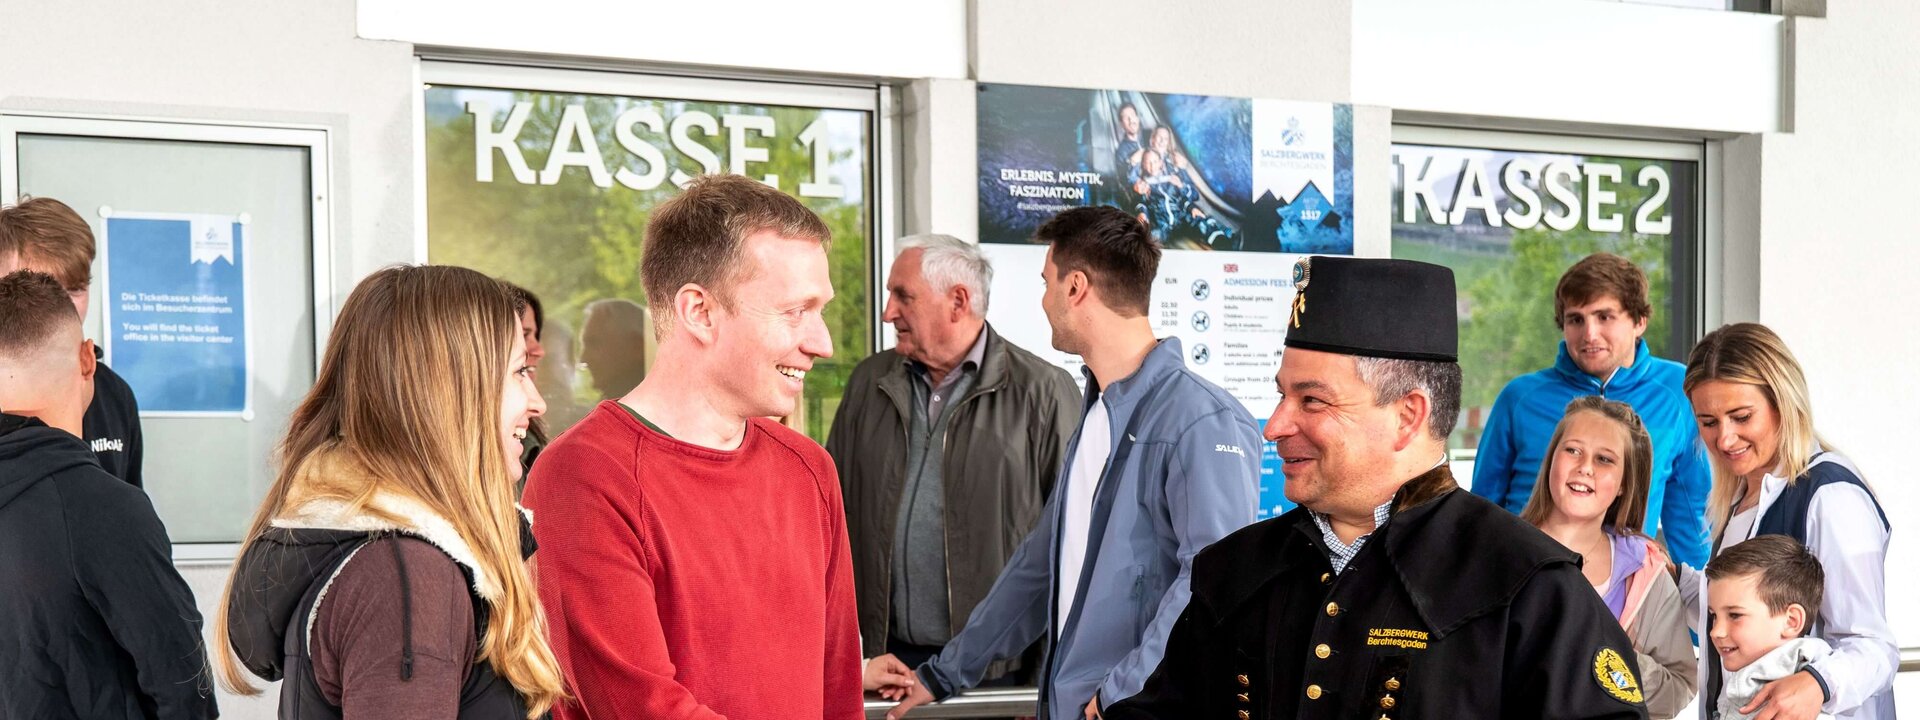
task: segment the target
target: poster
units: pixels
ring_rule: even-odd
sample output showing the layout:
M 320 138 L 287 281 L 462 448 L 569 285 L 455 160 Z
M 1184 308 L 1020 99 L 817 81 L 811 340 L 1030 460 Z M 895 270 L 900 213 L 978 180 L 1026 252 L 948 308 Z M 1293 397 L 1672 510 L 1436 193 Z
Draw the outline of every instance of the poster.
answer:
M 1050 327 L 1038 309 L 1046 248 L 1030 242 L 1034 231 L 1054 214 L 1073 207 L 1108 205 L 1132 212 L 1164 247 L 1149 310 L 1157 337 L 1180 337 L 1189 367 L 1241 401 L 1255 425 L 1263 425 L 1279 400 L 1274 382 L 1293 295 L 1292 266 L 1303 255 L 1352 255 L 1351 107 L 1344 105 L 1118 91 L 982 85 L 978 104 L 980 223 L 982 247 L 996 268 L 988 319 L 1005 338 L 1065 368 L 1081 381 L 1080 358 L 1052 349 Z M 1278 456 L 1268 442 L 1262 457 L 1259 517 L 1271 517 L 1291 507 L 1283 497 Z
M 108 364 L 128 382 L 138 399 L 142 416 L 223 416 L 252 417 L 252 359 L 246 247 L 248 216 L 120 212 L 104 209 L 106 232 L 100 241 L 105 269 L 102 280 L 104 350 Z

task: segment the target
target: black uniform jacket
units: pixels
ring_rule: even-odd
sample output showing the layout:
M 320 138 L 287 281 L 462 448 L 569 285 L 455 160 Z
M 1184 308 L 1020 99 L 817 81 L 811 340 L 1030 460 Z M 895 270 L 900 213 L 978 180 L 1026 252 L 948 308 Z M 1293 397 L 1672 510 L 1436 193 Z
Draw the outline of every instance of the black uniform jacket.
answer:
M 1580 571 L 1578 556 L 1497 506 L 1458 488 L 1444 465 L 1404 485 L 1396 497 L 1393 517 L 1373 533 L 1341 574 L 1334 576 L 1320 532 L 1304 507 L 1243 529 L 1201 552 L 1194 561 L 1193 597 L 1172 632 L 1163 661 L 1138 695 L 1108 707 L 1105 720 L 1251 720 L 1259 718 L 1469 719 L 1646 718 L 1631 642 Z

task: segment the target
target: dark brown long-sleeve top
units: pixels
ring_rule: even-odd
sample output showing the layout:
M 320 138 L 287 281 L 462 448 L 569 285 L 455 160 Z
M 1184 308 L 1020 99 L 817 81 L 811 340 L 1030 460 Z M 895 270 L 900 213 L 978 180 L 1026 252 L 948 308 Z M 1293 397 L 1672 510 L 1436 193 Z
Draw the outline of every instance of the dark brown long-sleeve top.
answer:
M 425 541 L 405 538 L 376 540 L 362 547 L 340 572 L 321 600 L 310 649 L 316 679 L 327 701 L 342 708 L 343 718 L 456 718 L 461 688 L 474 661 L 476 648 L 472 602 L 465 576 L 449 557 Z M 412 676 L 402 677 L 407 635 L 411 634 Z M 404 621 L 400 581 L 408 583 L 410 623 Z M 393 544 L 397 543 L 404 563 L 396 561 Z

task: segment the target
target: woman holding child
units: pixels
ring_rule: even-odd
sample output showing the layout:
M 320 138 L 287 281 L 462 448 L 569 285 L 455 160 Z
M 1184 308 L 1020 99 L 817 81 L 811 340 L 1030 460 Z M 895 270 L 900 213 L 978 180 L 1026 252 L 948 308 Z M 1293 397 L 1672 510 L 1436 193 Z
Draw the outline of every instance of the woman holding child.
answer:
M 1652 460 L 1652 442 L 1643 424 L 1627 404 L 1590 395 L 1573 400 L 1557 427 L 1537 483 L 1521 517 L 1584 558 L 1583 573 L 1627 632 L 1636 652 L 1647 711 L 1652 718 L 1673 718 L 1683 710 L 1697 689 L 1696 663 L 1679 593 L 1652 541 L 1637 530 L 1644 525 Z
M 1744 323 L 1726 326 L 1707 335 L 1692 351 L 1683 383 L 1712 462 L 1715 477 L 1707 506 L 1715 554 L 1758 535 L 1784 535 L 1801 542 L 1824 567 L 1823 593 L 1812 624 L 1812 635 L 1831 644 L 1832 651 L 1788 676 L 1766 685 L 1741 712 L 1762 720 L 1811 720 L 1825 713 L 1841 719 L 1892 720 L 1895 716 L 1892 684 L 1899 654 L 1888 624 L 1885 603 L 1885 560 L 1891 524 L 1872 491 L 1849 460 L 1829 447 L 1814 430 L 1806 382 L 1800 366 L 1779 337 L 1763 325 Z M 1695 631 L 1707 641 L 1705 584 L 1699 570 L 1682 566 L 1679 586 Z M 1703 656 L 1703 716 L 1708 718 L 1722 687 L 1722 658 L 1710 650 Z

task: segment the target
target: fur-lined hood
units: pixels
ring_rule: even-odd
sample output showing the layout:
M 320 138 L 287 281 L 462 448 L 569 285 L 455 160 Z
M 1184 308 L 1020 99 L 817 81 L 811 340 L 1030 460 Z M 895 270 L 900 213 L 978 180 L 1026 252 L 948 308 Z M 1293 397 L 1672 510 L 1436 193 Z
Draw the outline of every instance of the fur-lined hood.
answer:
M 227 625 L 233 650 L 254 674 L 266 680 L 281 680 L 288 634 L 310 625 L 293 617 L 310 590 L 323 592 L 345 560 L 372 536 L 390 533 L 421 539 L 447 554 L 468 578 L 475 596 L 493 603 L 502 597 L 501 581 L 479 563 L 475 552 L 449 521 L 416 499 L 381 490 L 360 507 L 334 496 L 289 496 L 287 510 L 276 516 L 236 563 L 230 591 Z M 324 457 L 311 459 L 301 475 L 332 482 L 297 483 L 301 487 L 355 485 L 352 472 L 344 470 L 339 461 Z M 522 509 L 522 557 L 531 553 L 530 513 Z
M 291 511 L 271 520 L 271 527 L 289 530 L 328 530 L 361 533 L 399 533 L 423 540 L 435 546 L 459 564 L 470 577 L 475 594 L 489 601 L 497 601 L 501 596 L 501 585 L 492 573 L 483 568 L 469 545 L 448 521 L 419 501 L 395 493 L 377 492 L 365 507 L 356 508 L 341 500 L 333 498 L 316 498 L 301 503 Z

